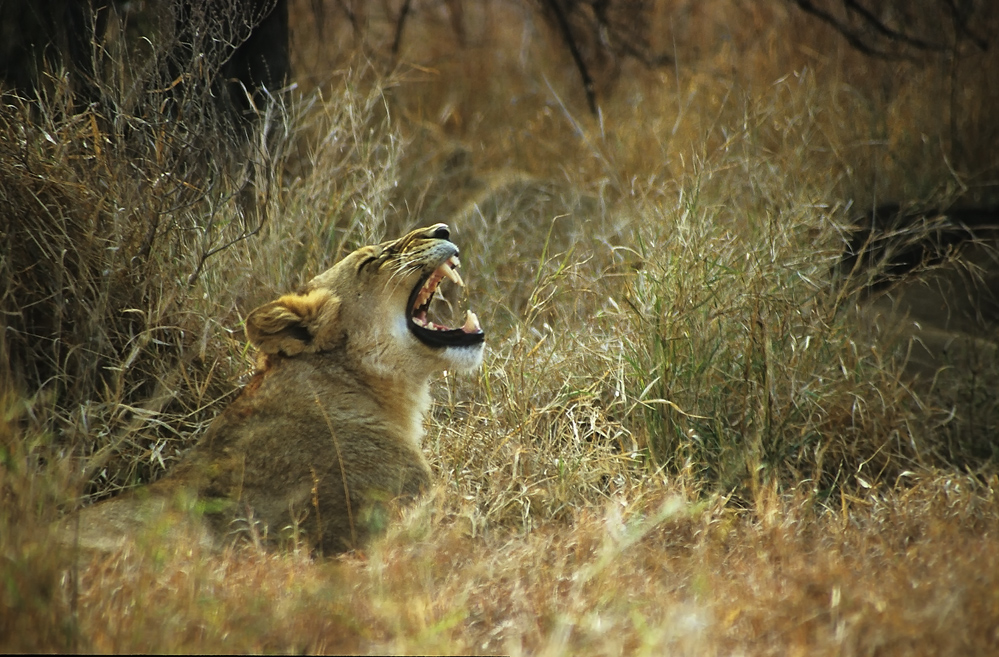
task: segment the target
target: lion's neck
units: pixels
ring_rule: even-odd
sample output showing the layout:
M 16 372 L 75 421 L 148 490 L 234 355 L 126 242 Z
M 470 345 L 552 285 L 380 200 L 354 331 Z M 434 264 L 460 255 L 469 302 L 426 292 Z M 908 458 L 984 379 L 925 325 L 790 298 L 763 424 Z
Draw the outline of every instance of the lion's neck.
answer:
M 367 368 L 352 366 L 341 359 L 331 356 L 310 361 L 294 358 L 271 358 L 266 372 L 258 373 L 258 378 L 269 379 L 268 385 L 291 388 L 302 387 L 315 391 L 324 406 L 331 405 L 339 411 L 333 415 L 338 423 L 355 424 L 368 427 L 379 426 L 419 448 L 423 434 L 423 420 L 431 405 L 429 376 L 407 376 L 396 371 L 373 372 Z M 243 392 L 254 389 L 263 383 L 254 379 Z M 295 386 L 290 382 L 299 379 L 303 385 Z
M 423 420 L 431 405 L 429 377 L 417 380 L 401 377 L 383 377 L 371 378 L 368 383 L 374 393 L 373 399 L 385 412 L 388 417 L 392 419 L 392 423 L 398 426 L 415 445 L 419 448 L 423 435 Z

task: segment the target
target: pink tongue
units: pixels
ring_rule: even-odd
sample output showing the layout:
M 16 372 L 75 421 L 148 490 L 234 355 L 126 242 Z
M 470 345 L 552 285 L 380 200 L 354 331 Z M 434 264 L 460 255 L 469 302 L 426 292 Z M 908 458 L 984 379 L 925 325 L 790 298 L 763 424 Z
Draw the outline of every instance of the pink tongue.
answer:
M 448 327 L 428 320 L 426 311 L 421 311 L 414 314 L 413 319 L 416 324 L 424 328 L 442 331 L 452 330 Z

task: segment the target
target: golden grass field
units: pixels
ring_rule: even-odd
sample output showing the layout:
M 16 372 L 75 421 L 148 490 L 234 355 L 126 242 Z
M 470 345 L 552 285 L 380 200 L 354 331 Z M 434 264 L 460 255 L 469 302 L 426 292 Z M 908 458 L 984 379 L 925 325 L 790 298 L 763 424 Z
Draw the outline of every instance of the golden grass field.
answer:
M 237 157 L 183 119 L 128 114 L 128 70 L 110 67 L 106 85 L 125 119 L 69 110 L 72 100 L 56 75 L 35 104 L 6 97 L 0 118 L 0 189 L 5 327 L 0 402 L 0 651 L 778 655 L 999 655 L 999 368 L 994 325 L 966 352 L 946 352 L 929 371 L 912 372 L 912 331 L 864 314 L 867 272 L 836 272 L 855 215 L 885 200 L 937 208 L 961 201 L 994 204 L 999 196 L 999 54 L 968 49 L 916 62 L 871 60 L 787 2 L 676 2 L 652 11 L 651 46 L 676 60 L 654 69 L 626 60 L 606 63 L 599 82 L 601 117 L 591 116 L 574 65 L 549 26 L 529 4 L 496 1 L 466 6 L 460 38 L 446 3 L 415 3 L 396 61 L 389 54 L 394 25 L 372 6 L 363 35 L 356 34 L 332 2 L 318 18 L 312 2 L 291 3 L 294 87 L 278 93 Z M 471 306 L 488 334 L 485 364 L 476 376 L 439 376 L 424 447 L 435 474 L 435 488 L 366 550 L 324 558 L 297 544 L 269 552 L 246 545 L 218 554 L 168 538 L 155 526 L 116 554 L 82 555 L 53 541 L 53 523 L 79 507 L 160 477 L 189 448 L 253 370 L 241 322 L 251 309 L 300 284 L 358 245 L 443 220 L 461 249 L 467 296 L 449 299 L 456 315 Z M 920 290 L 919 272 L 903 283 Z M 962 267 L 958 255 L 938 267 Z

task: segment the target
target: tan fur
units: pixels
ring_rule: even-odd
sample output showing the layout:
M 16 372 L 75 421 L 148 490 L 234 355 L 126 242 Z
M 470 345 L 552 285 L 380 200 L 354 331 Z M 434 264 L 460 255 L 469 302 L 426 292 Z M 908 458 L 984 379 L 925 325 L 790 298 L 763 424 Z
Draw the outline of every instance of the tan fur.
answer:
M 407 327 L 405 311 L 415 285 L 458 250 L 441 236 L 441 224 L 414 231 L 401 239 L 359 249 L 307 284 L 299 293 L 286 295 L 251 312 L 246 319 L 246 335 L 262 354 L 258 371 L 236 400 L 213 422 L 206 434 L 173 473 L 147 488 L 83 510 L 78 521 L 80 544 L 104 549 L 114 544 L 114 539 L 148 525 L 151 517 L 193 509 L 193 540 L 219 545 L 252 526 L 256 534 L 277 537 L 297 528 L 328 553 L 356 546 L 384 526 L 392 502 L 413 498 L 430 485 L 430 469 L 420 447 L 423 416 L 429 406 L 429 377 L 442 369 L 467 369 L 481 362 L 482 344 L 460 347 L 432 348 L 416 339 Z

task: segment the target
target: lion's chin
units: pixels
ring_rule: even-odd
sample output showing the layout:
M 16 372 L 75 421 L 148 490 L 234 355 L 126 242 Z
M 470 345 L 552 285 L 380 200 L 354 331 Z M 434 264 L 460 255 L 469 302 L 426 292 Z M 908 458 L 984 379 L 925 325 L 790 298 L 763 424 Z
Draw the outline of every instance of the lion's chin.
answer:
M 483 359 L 484 349 L 484 344 L 481 340 L 477 345 L 472 346 L 452 347 L 445 347 L 441 353 L 441 357 L 447 364 L 446 369 L 464 372 L 473 371 L 481 367 Z

